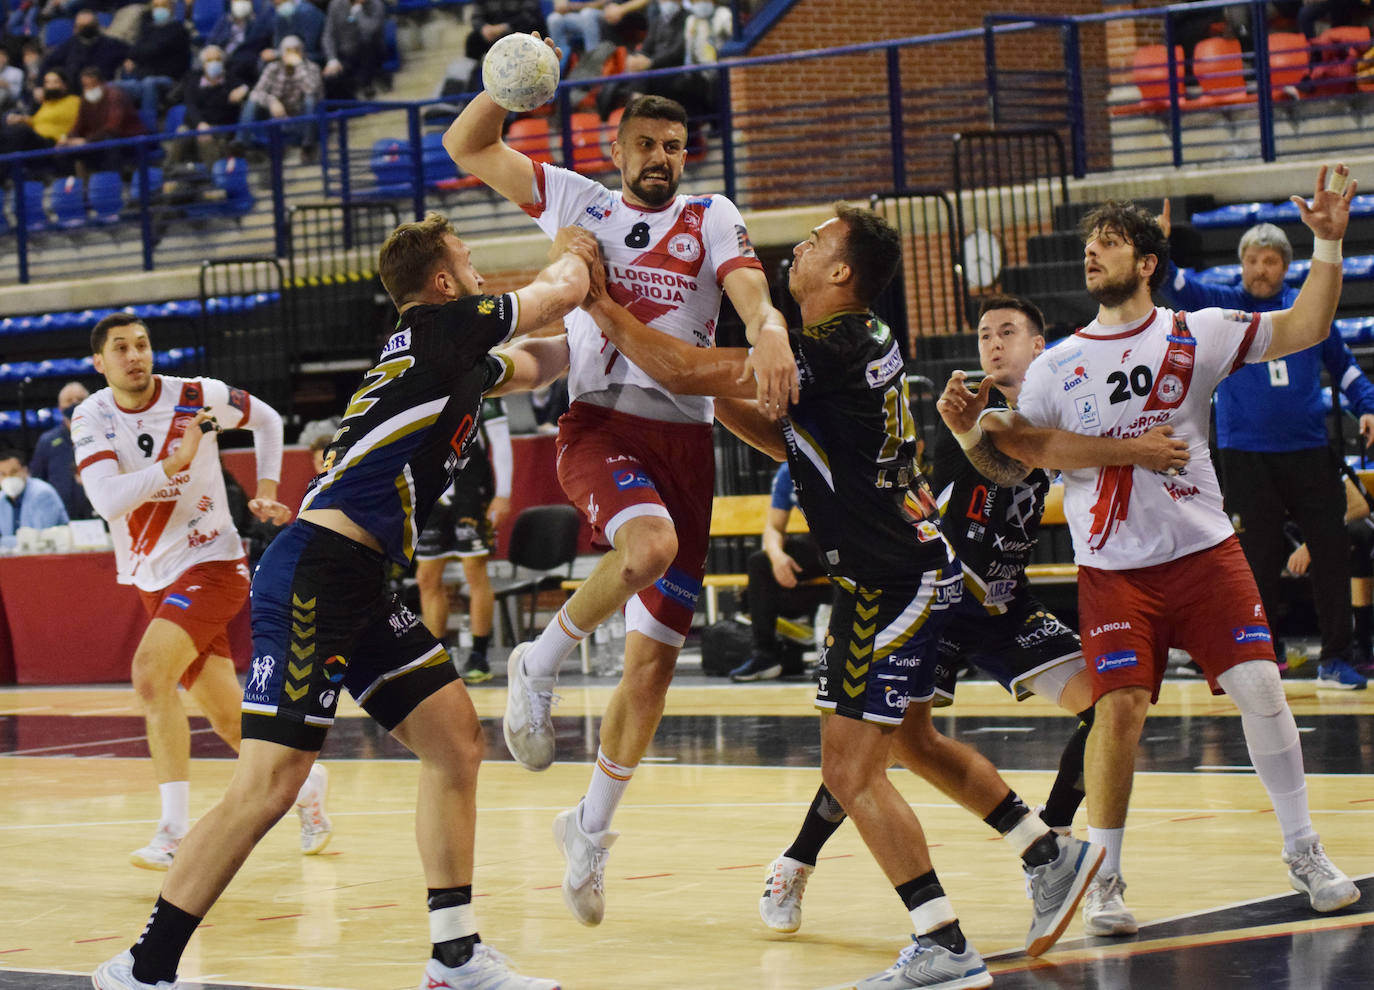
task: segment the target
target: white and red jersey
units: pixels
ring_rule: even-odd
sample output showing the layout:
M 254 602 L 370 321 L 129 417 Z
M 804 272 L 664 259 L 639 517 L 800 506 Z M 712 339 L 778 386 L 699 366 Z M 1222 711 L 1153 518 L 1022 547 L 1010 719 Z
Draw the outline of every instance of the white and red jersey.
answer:
M 1211 308 L 1185 314 L 1158 308 L 1139 324 L 1115 327 L 1093 323 L 1047 350 L 1032 363 L 1018 398 L 1018 410 L 1033 424 L 1089 435 L 1131 438 L 1166 423 L 1189 444 L 1190 462 L 1177 477 L 1132 465 L 1066 471 L 1064 508 L 1078 564 L 1115 570 L 1160 564 L 1218 544 L 1235 532 L 1223 509 L 1220 489 L 1208 446 L 1211 396 L 1219 382 L 1246 363 L 1260 361 L 1272 338 L 1271 313 L 1253 314 Z
M 609 190 L 598 182 L 562 168 L 534 163 L 537 203 L 523 207 L 550 237 L 564 226 L 583 226 L 597 237 L 606 260 L 608 293 L 643 323 L 699 347 L 713 346 L 724 277 L 741 266 L 761 269 L 738 209 L 722 195 L 677 196 L 658 210 L 628 205 L 620 192 Z M 579 309 L 565 317 L 570 351 L 569 398 L 627 384 L 668 396 L 688 421 L 710 423 L 714 405 L 709 397 L 672 395 L 613 347 L 587 313 Z
M 243 557 L 242 543 L 229 511 L 216 433 L 206 433 L 189 468 L 169 479 L 159 463 L 177 448 L 184 428 L 202 407 L 208 407 L 223 429 L 250 427 L 255 429 L 259 478 L 278 478 L 280 473 L 281 421 L 276 412 L 247 393 L 211 378 L 191 379 L 157 375 L 152 399 L 140 409 L 120 408 L 109 388 L 100 389 L 81 403 L 73 413 L 71 430 L 77 467 L 91 503 L 108 521 L 116 556 L 118 581 L 150 592 L 165 589 L 192 566 L 211 561 L 232 561 Z M 270 433 L 275 420 L 275 445 Z

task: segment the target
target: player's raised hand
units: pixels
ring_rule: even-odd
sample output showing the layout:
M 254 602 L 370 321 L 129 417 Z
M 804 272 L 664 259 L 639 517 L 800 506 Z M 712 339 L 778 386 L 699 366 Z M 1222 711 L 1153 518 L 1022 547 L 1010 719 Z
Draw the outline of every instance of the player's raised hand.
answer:
M 1189 445 L 1185 439 L 1174 436 L 1173 426 L 1162 425 L 1153 428 L 1131 441 L 1135 447 L 1134 463 L 1155 472 L 1176 475 L 1180 473 L 1190 460 Z
M 1349 171 L 1344 163 L 1338 163 L 1331 174 L 1328 182 L 1328 168 L 1324 163 L 1317 173 L 1314 195 L 1310 203 L 1299 196 L 1292 196 L 1290 200 L 1298 206 L 1303 223 L 1311 229 L 1316 237 L 1326 240 L 1342 240 L 1348 223 L 1350 203 L 1357 189 L 1357 182 L 1350 178 Z
M 951 375 L 941 396 L 936 403 L 937 410 L 950 430 L 957 435 L 968 433 L 977 425 L 979 417 L 987 405 L 993 385 L 992 377 L 985 377 L 973 391 L 966 385 L 967 374 L 957 369 Z
M 1170 201 L 1166 196 L 1162 203 L 1162 210 L 1160 214 L 1155 217 L 1156 221 L 1160 227 L 1164 237 L 1168 238 L 1171 233 L 1171 210 Z

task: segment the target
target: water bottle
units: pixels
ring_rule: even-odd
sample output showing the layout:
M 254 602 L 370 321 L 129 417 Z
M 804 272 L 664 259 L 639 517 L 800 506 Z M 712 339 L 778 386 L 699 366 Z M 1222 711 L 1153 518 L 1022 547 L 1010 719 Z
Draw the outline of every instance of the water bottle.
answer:
M 623 613 L 617 612 L 598 626 L 593 635 L 592 671 L 595 676 L 619 676 L 623 671 L 625 626 Z

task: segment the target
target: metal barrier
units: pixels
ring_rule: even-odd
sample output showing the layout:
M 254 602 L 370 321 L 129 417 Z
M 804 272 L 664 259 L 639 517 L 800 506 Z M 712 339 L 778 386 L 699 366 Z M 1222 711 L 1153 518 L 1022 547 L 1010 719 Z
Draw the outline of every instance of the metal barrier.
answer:
M 292 406 L 291 379 L 292 329 L 284 299 L 285 280 L 283 266 L 275 257 L 248 256 L 203 262 L 200 272 L 200 339 L 204 352 L 204 373 L 255 394 L 289 418 Z
M 916 357 L 914 342 L 919 336 L 960 332 L 966 329 L 962 264 L 953 205 L 944 190 L 930 187 L 913 189 L 904 195 L 874 194 L 870 199 L 870 207 L 884 217 L 900 234 L 903 246 L 902 269 L 874 303 L 874 310 L 885 318 L 903 340 L 903 353 L 909 357 Z

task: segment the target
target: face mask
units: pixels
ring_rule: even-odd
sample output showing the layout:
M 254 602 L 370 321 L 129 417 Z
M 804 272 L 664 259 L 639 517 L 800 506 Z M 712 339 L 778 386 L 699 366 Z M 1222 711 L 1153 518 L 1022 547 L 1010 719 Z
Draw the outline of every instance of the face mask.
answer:
M 63 419 L 70 421 L 73 414 L 79 403 L 60 407 L 60 413 Z
M 252 14 L 253 10 L 251 0 L 235 0 L 231 5 L 231 12 L 233 17 L 240 20 L 246 19 Z
M 709 0 L 698 0 L 691 5 L 692 12 L 697 18 L 704 19 L 711 19 L 714 13 L 715 7 L 714 3 Z
M 282 54 L 282 61 L 285 66 L 293 68 L 298 66 L 302 63 L 303 59 L 299 53 L 293 51 Z
M 294 14 L 296 5 L 292 0 L 289 0 L 277 6 L 276 10 L 277 16 L 284 18 L 290 18 Z
M 92 39 L 98 36 L 100 32 L 98 24 L 91 24 L 82 27 L 77 33 L 80 37 L 87 40 Z
M 204 64 L 204 73 L 206 77 L 213 80 L 222 77 L 224 71 L 222 62 L 216 61 L 209 61 Z
M 659 9 L 660 15 L 663 20 L 671 20 L 678 12 L 681 8 L 681 4 L 675 0 L 660 0 L 659 5 Z
M 26 483 L 26 478 L 19 476 L 8 476 L 0 480 L 0 491 L 6 496 L 12 499 L 16 499 L 23 493 Z
M 171 12 L 168 8 L 156 7 L 151 9 L 151 17 L 153 24 L 162 25 L 170 21 L 171 17 Z
M 103 88 L 97 87 L 83 90 L 84 98 L 91 103 L 99 102 L 103 94 Z
M 66 91 L 60 88 L 44 88 L 44 95 L 46 100 L 56 100 L 60 99 L 66 95 Z

